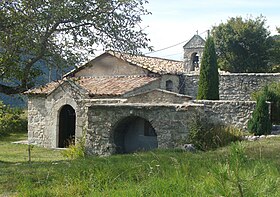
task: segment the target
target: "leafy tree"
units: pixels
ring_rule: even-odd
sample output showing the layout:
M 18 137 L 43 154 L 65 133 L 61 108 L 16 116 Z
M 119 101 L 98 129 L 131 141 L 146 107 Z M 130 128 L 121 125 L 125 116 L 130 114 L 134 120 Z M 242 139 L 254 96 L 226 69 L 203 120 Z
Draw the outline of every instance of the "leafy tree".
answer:
M 79 62 L 84 61 L 89 54 L 93 54 L 96 48 L 110 49 L 134 53 L 138 53 L 140 48 L 146 48 L 151 49 L 148 45 L 147 35 L 139 25 L 142 20 L 141 16 L 150 14 L 144 7 L 148 0 L 47 0 L 1 0 L 0 6 L 0 92 L 7 94 L 14 94 L 22 92 L 34 85 L 34 79 L 40 74 L 40 70 L 34 66 L 37 62 L 42 61 L 49 66 L 73 65 Z M 89 53 L 85 55 L 85 51 Z
M 9 134 L 11 132 L 26 132 L 27 130 L 27 120 L 26 116 L 23 116 L 23 110 L 18 108 L 12 108 L 9 106 L 3 104 L 1 100 L 0 102 L 0 139 L 4 136 Z
M 272 66 L 272 72 L 280 72 L 280 34 L 272 36 L 273 43 L 271 49 L 269 51 L 270 57 L 269 55 L 270 59 L 270 63 Z M 280 28 L 277 28 L 278 32 L 279 34 L 280 32 Z
M 217 58 L 216 54 L 215 45 L 212 37 L 208 37 L 206 41 L 202 59 L 201 63 L 200 74 L 198 92 L 197 99 L 219 100 L 219 78 L 218 73 Z
M 247 19 L 243 20 L 242 17 L 231 18 L 225 23 L 221 23 L 220 25 L 213 27 L 212 32 L 217 49 L 218 53 L 218 62 L 221 69 L 226 71 L 235 72 L 264 72 L 270 69 L 268 64 L 269 56 L 268 52 L 271 47 L 272 42 L 269 36 L 270 32 L 265 28 L 265 21 L 264 17 L 260 16 L 255 19 Z
M 254 110 L 251 118 L 248 123 L 248 128 L 249 132 L 253 133 L 256 135 L 270 134 L 272 125 L 271 124 L 269 114 L 269 107 L 267 103 L 266 102 L 268 94 L 268 87 L 266 86 L 263 94 L 258 98 L 255 110 Z

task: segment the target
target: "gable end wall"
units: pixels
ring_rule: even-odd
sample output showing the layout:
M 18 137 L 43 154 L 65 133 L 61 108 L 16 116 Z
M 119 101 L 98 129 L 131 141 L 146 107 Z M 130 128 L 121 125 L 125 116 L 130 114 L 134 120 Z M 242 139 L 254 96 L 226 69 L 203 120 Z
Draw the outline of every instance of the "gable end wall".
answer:
M 90 77 L 106 76 L 127 75 L 148 75 L 150 72 L 147 70 L 137 66 L 132 65 L 122 60 L 117 58 L 110 55 L 103 55 L 98 58 L 93 60 L 87 64 L 84 68 L 79 71 L 75 73 L 75 77 L 87 77 L 92 76 Z
M 86 111 L 85 103 L 80 101 L 86 98 L 80 94 L 79 90 L 66 83 L 67 84 L 62 84 L 62 86 L 58 88 L 49 95 L 47 96 L 29 96 L 28 103 L 28 139 L 29 143 L 49 148 L 57 148 L 58 142 L 58 133 L 59 113 L 61 108 L 65 105 L 69 105 L 75 110 L 76 116 L 76 124 L 75 139 L 82 137 L 83 131 L 87 124 Z

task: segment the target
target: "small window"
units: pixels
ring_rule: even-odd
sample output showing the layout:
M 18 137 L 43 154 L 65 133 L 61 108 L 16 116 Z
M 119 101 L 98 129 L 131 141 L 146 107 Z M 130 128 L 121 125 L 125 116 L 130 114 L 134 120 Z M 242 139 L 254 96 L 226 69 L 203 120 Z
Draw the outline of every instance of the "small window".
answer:
M 171 80 L 167 80 L 169 81 L 166 81 L 166 90 L 168 91 L 172 91 L 173 89 L 173 82 Z

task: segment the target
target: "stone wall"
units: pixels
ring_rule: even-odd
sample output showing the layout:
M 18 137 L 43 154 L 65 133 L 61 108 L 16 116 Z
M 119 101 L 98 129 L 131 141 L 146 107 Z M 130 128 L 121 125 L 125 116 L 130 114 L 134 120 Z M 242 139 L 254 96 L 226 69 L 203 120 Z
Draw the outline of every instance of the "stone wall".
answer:
M 28 102 L 28 139 L 29 143 L 34 144 L 45 147 L 51 148 L 55 148 L 58 146 L 59 118 L 60 109 L 65 105 L 69 105 L 75 110 L 76 116 L 76 131 L 75 135 L 76 139 L 82 136 L 83 130 L 87 123 L 86 112 L 87 108 L 84 107 L 85 102 L 81 101 L 82 98 L 80 90 L 68 83 L 63 84 L 48 96 L 39 96 L 29 95 Z
M 209 114 L 211 116 L 215 116 L 220 120 L 225 123 L 225 124 L 234 126 L 241 129 L 246 130 L 247 128 L 247 124 L 252 114 L 252 113 L 256 106 L 256 102 L 252 101 L 233 101 L 219 100 L 215 101 L 205 100 L 195 100 L 194 103 L 201 104 L 203 104 L 205 112 Z
M 185 143 L 188 133 L 188 120 L 193 114 L 195 110 L 203 110 L 211 116 L 215 116 L 226 124 L 232 125 L 245 130 L 247 129 L 247 123 L 257 103 L 249 101 L 251 93 L 267 83 L 280 81 L 280 74 L 226 74 L 224 73 L 220 75 L 220 97 L 227 100 L 210 101 L 206 100 L 198 101 L 199 100 L 190 101 L 187 96 L 162 90 L 150 90 L 164 86 L 165 80 L 173 80 L 176 85 L 180 78 L 167 75 L 163 79 L 147 85 L 127 94 L 126 97 L 111 99 L 90 99 L 84 91 L 74 84 L 67 82 L 62 84 L 50 94 L 43 96 L 30 95 L 28 105 L 28 136 L 29 142 L 45 147 L 54 148 L 58 146 L 59 120 L 60 109 L 65 105 L 69 105 L 75 110 L 76 116 L 76 131 L 75 135 L 76 139 L 83 136 L 83 132 L 86 131 L 87 142 L 87 150 L 88 154 L 105 155 L 115 153 L 114 136 L 114 130 L 122 120 L 128 117 L 140 117 L 150 122 L 156 132 L 159 148 L 171 148 L 178 147 Z M 195 97 L 197 90 L 198 74 L 186 74 L 184 82 L 185 86 L 185 93 Z
M 45 107 L 45 97 L 29 97 L 28 100 L 28 137 L 29 143 L 36 144 L 42 146 L 43 146 L 47 139 L 48 138 L 44 133 L 47 115 L 48 115 L 46 110 Z
M 274 82 L 280 82 L 280 73 L 220 73 L 220 82 L 219 91 L 221 100 L 237 100 L 246 101 L 250 100 L 251 93 L 258 90 L 265 85 Z M 196 98 L 199 78 L 199 73 L 193 73 L 191 74 L 185 74 L 185 81 L 184 79 L 185 87 L 185 94 Z
M 210 116 L 228 125 L 231 125 L 246 130 L 247 128 L 247 124 L 256 105 L 256 103 L 252 101 L 220 101 L 198 100 L 194 100 L 193 103 L 175 104 L 160 103 L 156 104 L 142 103 L 111 103 L 104 104 L 92 103 L 88 110 L 88 115 L 87 143 L 86 142 L 87 153 L 93 155 L 109 155 L 115 153 L 116 149 L 114 138 L 114 129 L 118 127 L 120 122 L 126 118 L 131 117 L 140 117 L 150 122 L 154 129 L 157 135 L 158 144 L 158 148 L 173 148 L 180 147 L 187 142 L 188 130 L 188 122 L 196 110 L 204 111 Z
M 179 93 L 179 87 L 180 89 L 179 84 L 180 86 L 179 81 L 179 77 L 175 75 L 163 75 L 161 78 L 160 85 L 160 89 L 166 90 L 166 81 L 170 80 L 171 82 L 172 80 L 173 86 L 173 87 L 171 91 L 174 92 Z
M 209 114 L 209 116 L 214 116 L 227 124 L 233 125 L 242 129 L 246 129 L 248 121 L 255 106 L 255 102 L 251 101 L 221 101 L 195 100 L 192 102 L 179 103 L 177 104 L 168 102 L 162 103 L 149 102 L 145 103 L 138 101 L 138 103 L 132 103 L 132 98 L 114 99 L 86 99 L 75 97 L 71 98 L 70 94 L 66 94 L 60 90 L 49 95 L 47 98 L 35 96 L 29 98 L 29 142 L 42 146 L 52 148 L 57 147 L 58 137 L 58 119 L 60 108 L 66 104 L 72 105 L 76 112 L 76 139 L 82 136 L 84 131 L 86 131 L 86 145 L 87 153 L 93 155 L 106 155 L 113 154 L 116 150 L 114 139 L 114 130 L 121 121 L 128 117 L 140 117 L 150 122 L 156 132 L 159 148 L 173 148 L 180 147 L 186 143 L 188 132 L 188 122 L 196 110 L 202 110 Z M 176 93 L 168 93 L 172 96 L 177 96 Z M 67 89 L 66 85 L 63 89 Z
M 188 117 L 192 116 L 193 111 L 197 108 L 201 108 L 201 105 L 191 105 L 187 106 L 179 105 L 166 105 L 168 104 L 161 105 L 143 104 L 139 105 L 135 104 L 117 104 L 119 105 L 111 104 L 97 104 L 90 107 L 88 111 L 88 119 L 87 142 L 86 146 L 87 148 L 87 153 L 93 155 L 107 155 L 112 154 L 116 151 L 114 141 L 114 130 L 122 120 L 128 117 L 140 117 L 150 122 L 154 129 L 157 135 L 158 145 L 159 148 L 173 148 L 182 145 L 188 134 L 187 121 Z

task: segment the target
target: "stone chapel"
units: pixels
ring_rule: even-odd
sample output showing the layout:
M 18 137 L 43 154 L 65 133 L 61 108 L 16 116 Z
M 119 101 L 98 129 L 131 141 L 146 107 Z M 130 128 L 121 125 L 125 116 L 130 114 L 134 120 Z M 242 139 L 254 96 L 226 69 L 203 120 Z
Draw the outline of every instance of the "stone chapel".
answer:
M 67 148 L 70 143 L 78 143 L 81 138 L 85 137 L 87 154 L 94 155 L 108 155 L 118 153 L 129 153 L 141 150 L 148 150 L 156 148 L 176 148 L 184 145 L 188 134 L 188 119 L 198 110 L 203 111 L 211 116 L 215 116 L 226 124 L 232 125 L 246 130 L 248 121 L 255 106 L 255 102 L 250 100 L 250 94 L 264 85 L 272 81 L 280 81 L 280 74 L 254 73 L 220 73 L 220 101 L 195 100 L 199 76 L 199 65 L 205 42 L 200 36 L 196 35 L 184 45 L 184 61 L 178 61 L 161 58 L 121 53 L 113 51 L 107 51 L 85 64 L 66 74 L 62 80 L 54 81 L 43 86 L 27 91 L 28 99 L 28 143 L 49 148 Z

